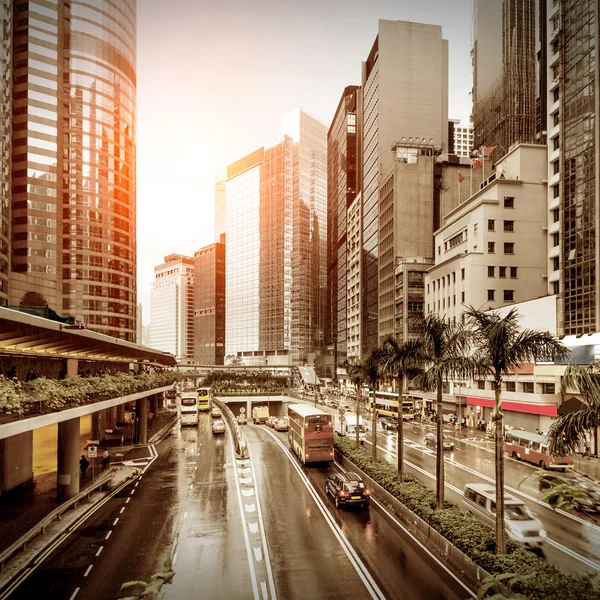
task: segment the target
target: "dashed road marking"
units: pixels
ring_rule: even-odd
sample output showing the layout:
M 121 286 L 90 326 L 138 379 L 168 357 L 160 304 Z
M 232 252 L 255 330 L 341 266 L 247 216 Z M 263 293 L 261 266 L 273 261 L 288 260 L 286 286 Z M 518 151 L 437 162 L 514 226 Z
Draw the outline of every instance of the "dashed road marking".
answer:
M 268 600 L 268 591 L 266 582 L 262 581 L 260 583 L 262 596 L 264 600 Z
M 125 508 L 126 507 L 122 507 L 120 510 L 120 514 L 122 514 L 124 512 Z
M 246 497 L 250 497 L 254 495 L 254 489 L 243 489 L 245 490 L 241 490 L 242 495 Z
M 115 518 L 115 519 L 113 523 L 113 527 L 114 526 L 118 523 L 119 519 L 119 517 Z
M 256 512 L 256 505 L 254 504 L 245 504 L 244 507 L 247 513 L 252 513 Z
M 103 549 L 103 546 L 100 546 L 96 554 L 96 557 L 98 557 L 101 553 Z
M 254 522 L 249 522 L 248 524 L 248 528 L 251 533 L 257 533 L 258 531 L 258 523 Z
M 108 540 L 110 537 L 112 533 L 112 529 L 111 531 L 108 531 L 107 536 L 106 534 L 105 540 Z
M 81 588 L 77 587 L 70 598 L 70 600 L 74 600 L 74 599 L 77 595 Z
M 125 502 L 127 505 L 131 499 L 132 498 L 127 498 Z
M 262 561 L 262 551 L 260 547 L 255 547 L 253 549 L 255 560 L 259 562 Z
M 88 576 L 90 572 L 94 565 L 90 564 L 87 569 L 85 573 L 84 572 L 84 577 L 86 577 Z

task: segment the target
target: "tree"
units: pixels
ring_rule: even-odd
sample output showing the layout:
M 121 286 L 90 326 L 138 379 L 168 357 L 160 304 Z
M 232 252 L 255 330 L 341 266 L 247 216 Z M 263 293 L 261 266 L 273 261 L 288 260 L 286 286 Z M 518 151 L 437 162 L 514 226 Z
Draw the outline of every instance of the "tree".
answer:
M 518 323 L 519 317 L 517 310 L 513 308 L 503 318 L 498 311 L 481 311 L 469 306 L 466 311 L 467 319 L 471 329 L 474 348 L 473 358 L 478 374 L 492 376 L 495 396 L 492 420 L 495 426 L 496 518 L 496 554 L 506 554 L 506 536 L 504 524 L 504 441 L 502 403 L 502 386 L 503 376 L 510 375 L 525 362 L 533 362 L 537 359 L 544 360 L 565 356 L 568 352 L 564 345 L 548 332 L 534 329 L 521 330 Z
M 421 372 L 420 365 L 422 357 L 420 352 L 421 344 L 417 341 L 400 342 L 394 335 L 389 335 L 384 338 L 381 348 L 381 372 L 385 375 L 396 378 L 398 390 L 397 457 L 398 475 L 399 481 L 403 483 L 403 459 L 404 455 L 403 442 L 403 402 L 402 398 L 405 376 L 415 376 Z
M 444 507 L 444 461 L 443 438 L 443 402 L 442 391 L 444 381 L 457 377 L 461 378 L 469 377 L 473 369 L 472 361 L 468 358 L 467 353 L 469 349 L 469 333 L 461 324 L 455 324 L 434 313 L 430 313 L 422 318 L 417 324 L 418 338 L 423 364 L 423 373 L 415 378 L 415 384 L 425 391 L 436 390 L 436 424 L 437 432 L 436 455 L 436 507 L 440 509 Z
M 372 399 L 372 453 L 373 463 L 377 458 L 377 423 L 376 394 L 377 386 L 380 376 L 380 371 L 382 363 L 382 353 L 381 348 L 376 348 L 363 358 L 362 362 L 364 375 L 366 381 L 371 389 Z
M 549 450 L 551 454 L 564 456 L 575 452 L 579 447 L 588 443 L 586 435 L 590 434 L 594 435 L 600 425 L 600 361 L 590 365 L 568 365 L 563 378 L 563 386 L 577 390 L 581 395 L 580 400 L 582 404 L 581 409 L 561 416 L 552 424 L 548 436 L 550 440 Z
M 362 393 L 362 386 L 365 380 L 364 373 L 364 367 L 360 361 L 348 360 L 345 363 L 345 368 L 350 382 L 354 385 L 356 392 L 356 415 L 357 421 L 356 428 L 356 447 L 358 450 L 360 443 L 359 427 L 360 417 L 360 408 Z

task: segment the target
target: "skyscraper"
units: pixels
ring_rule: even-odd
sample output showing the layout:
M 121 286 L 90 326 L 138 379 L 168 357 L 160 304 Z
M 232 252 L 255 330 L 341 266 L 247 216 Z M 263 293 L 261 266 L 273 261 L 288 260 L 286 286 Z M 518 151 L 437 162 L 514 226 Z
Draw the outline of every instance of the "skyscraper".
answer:
M 214 237 L 216 242 L 220 241 L 220 237 L 225 231 L 226 207 L 226 182 L 219 177 L 215 180 L 214 213 Z
M 348 86 L 344 90 L 328 133 L 327 144 L 328 172 L 327 176 L 328 214 L 328 320 L 326 344 L 336 344 L 338 365 L 342 363 L 347 356 L 347 265 L 348 225 L 347 211 L 355 198 L 362 182 L 360 174 L 362 165 L 360 151 L 360 142 L 362 134 L 360 127 L 359 96 L 360 90 L 359 86 Z
M 123 0 L 117 5 L 108 0 L 82 0 L 75 3 L 59 0 L 54 2 L 14 0 L 12 174 L 12 257 L 9 304 L 47 305 L 60 314 L 76 316 L 90 329 L 132 341 L 136 339 L 136 197 L 135 164 L 136 40 L 136 0 Z
M 380 189 L 380 183 L 393 166 L 396 155 L 393 149 L 399 144 L 417 151 L 422 147 L 428 152 L 448 150 L 448 44 L 442 37 L 441 27 L 400 21 L 379 20 L 379 32 L 362 70 L 363 109 L 362 238 L 363 249 L 362 266 L 362 352 L 367 353 L 378 345 L 379 318 L 383 317 L 393 325 L 394 265 L 396 251 L 392 243 L 386 240 L 385 256 L 380 248 L 380 231 L 387 231 L 380 222 L 380 206 L 384 191 Z M 382 316 L 379 305 L 380 297 L 385 297 L 386 306 Z
M 326 126 L 303 111 L 296 111 L 284 118 L 284 135 L 279 141 L 262 148 L 228 166 L 226 189 L 226 223 L 227 239 L 226 274 L 226 354 L 240 353 L 245 362 L 291 361 L 302 365 L 307 359 L 307 355 L 323 346 L 325 336 L 327 271 L 326 161 Z
M 172 254 L 164 257 L 164 262 L 154 268 L 155 280 L 152 285 L 151 302 L 150 344 L 153 348 L 165 351 L 175 355 L 180 362 L 187 363 L 193 362 L 194 352 L 194 258 L 176 254 Z

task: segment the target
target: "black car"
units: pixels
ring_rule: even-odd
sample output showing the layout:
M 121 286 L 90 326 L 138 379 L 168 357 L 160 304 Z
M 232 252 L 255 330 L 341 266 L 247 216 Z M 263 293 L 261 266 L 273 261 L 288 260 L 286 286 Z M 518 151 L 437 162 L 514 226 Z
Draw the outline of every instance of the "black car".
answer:
M 326 494 L 331 494 L 335 500 L 336 509 L 343 505 L 358 505 L 364 508 L 368 508 L 370 504 L 370 493 L 359 475 L 352 472 L 346 472 L 333 475 L 326 480 L 325 488 Z
M 387 431 L 396 431 L 398 426 L 398 422 L 397 418 L 393 417 L 391 418 L 384 418 L 380 419 L 380 423 L 382 428 Z
M 546 472 L 539 478 L 539 490 L 543 491 L 558 486 L 564 485 L 576 489 L 581 490 L 582 494 L 573 498 L 574 507 L 579 511 L 596 513 L 600 512 L 600 486 L 596 483 L 588 479 L 572 473 L 563 473 Z

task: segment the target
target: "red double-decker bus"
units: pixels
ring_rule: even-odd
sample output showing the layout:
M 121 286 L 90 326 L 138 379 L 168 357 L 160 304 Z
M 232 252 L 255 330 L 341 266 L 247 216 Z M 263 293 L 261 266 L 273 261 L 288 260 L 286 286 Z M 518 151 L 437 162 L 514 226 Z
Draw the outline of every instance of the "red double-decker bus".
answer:
M 334 446 L 332 417 L 329 413 L 307 404 L 294 404 L 288 406 L 289 428 L 288 434 L 290 447 L 304 464 L 316 462 L 328 462 L 333 460 L 333 450 Z

